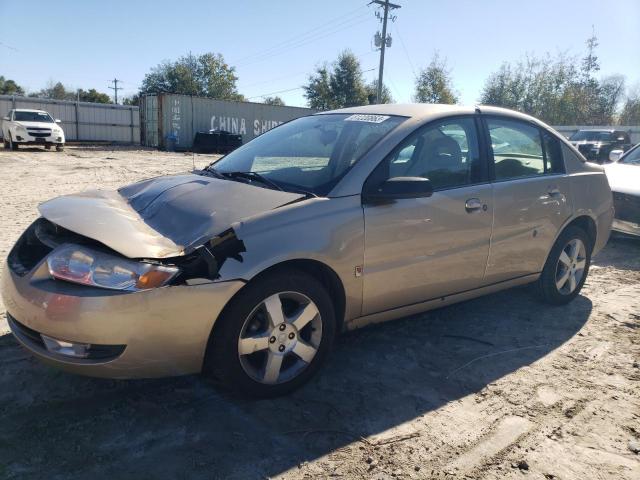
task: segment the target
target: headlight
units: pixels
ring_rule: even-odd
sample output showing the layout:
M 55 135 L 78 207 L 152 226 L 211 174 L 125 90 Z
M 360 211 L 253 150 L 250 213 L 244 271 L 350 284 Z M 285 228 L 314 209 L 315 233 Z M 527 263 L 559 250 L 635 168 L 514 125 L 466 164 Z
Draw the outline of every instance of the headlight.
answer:
M 16 125 L 16 129 L 17 131 L 26 132 L 26 128 L 20 125 Z
M 130 260 L 94 250 L 86 247 L 71 245 L 63 245 L 52 252 L 47 259 L 47 263 L 50 275 L 54 278 L 84 285 L 116 290 L 136 291 L 154 288 L 165 285 L 179 272 L 177 268 Z

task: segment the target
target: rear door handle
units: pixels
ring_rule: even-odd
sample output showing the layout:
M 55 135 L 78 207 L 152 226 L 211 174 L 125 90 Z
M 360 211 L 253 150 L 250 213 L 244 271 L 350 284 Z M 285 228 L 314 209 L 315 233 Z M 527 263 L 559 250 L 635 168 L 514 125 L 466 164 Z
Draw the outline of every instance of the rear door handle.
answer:
M 482 210 L 487 210 L 487 206 L 482 203 L 479 198 L 471 198 L 465 201 L 465 210 L 469 213 Z
M 548 188 L 548 195 L 551 196 L 559 196 L 561 193 L 558 187 L 554 186 Z

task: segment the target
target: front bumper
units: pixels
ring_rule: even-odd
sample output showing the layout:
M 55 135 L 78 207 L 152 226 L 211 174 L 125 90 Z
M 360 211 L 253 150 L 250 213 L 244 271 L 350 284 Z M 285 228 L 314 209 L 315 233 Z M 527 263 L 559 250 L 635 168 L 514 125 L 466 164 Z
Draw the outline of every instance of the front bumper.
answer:
M 201 371 L 209 335 L 218 316 L 231 297 L 245 284 L 241 281 L 219 282 L 191 286 L 179 285 L 132 293 L 116 292 L 81 286 L 48 278 L 45 265 L 43 261 L 32 272 L 23 276 L 18 275 L 5 263 L 1 286 L 1 293 L 10 318 L 10 325 L 18 341 L 34 355 L 44 362 L 74 373 L 92 376 L 115 378 L 147 378 L 196 373 Z M 98 359 L 73 358 L 50 352 L 41 343 L 25 337 L 26 330 L 69 342 L 90 344 L 124 346 L 124 350 L 115 357 Z M 16 328 L 15 322 L 26 329 Z
M 16 134 L 14 138 L 14 143 L 22 145 L 28 144 L 41 145 L 46 145 L 53 146 L 64 145 L 65 141 L 64 135 L 53 134 L 48 136 L 33 136 L 28 133 L 21 132 Z

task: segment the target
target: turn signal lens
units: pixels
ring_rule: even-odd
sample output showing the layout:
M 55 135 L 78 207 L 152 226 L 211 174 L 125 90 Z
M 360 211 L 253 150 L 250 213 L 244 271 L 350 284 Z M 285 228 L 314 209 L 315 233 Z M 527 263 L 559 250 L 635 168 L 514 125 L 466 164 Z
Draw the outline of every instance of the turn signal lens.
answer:
M 47 263 L 50 275 L 54 278 L 84 285 L 116 290 L 136 291 L 155 288 L 165 285 L 179 272 L 179 268 L 135 261 L 95 250 L 83 246 L 63 245 L 52 252 L 47 259 Z

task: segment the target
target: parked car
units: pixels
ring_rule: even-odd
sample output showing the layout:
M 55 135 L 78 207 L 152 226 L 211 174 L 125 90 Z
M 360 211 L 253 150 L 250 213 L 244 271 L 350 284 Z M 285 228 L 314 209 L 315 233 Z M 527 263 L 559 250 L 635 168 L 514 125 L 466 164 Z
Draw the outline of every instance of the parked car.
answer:
M 640 143 L 625 154 L 620 150 L 615 150 L 610 153 L 610 161 L 615 162 L 604 166 L 613 195 L 615 214 L 612 229 L 623 233 L 640 236 Z
M 149 377 L 205 372 L 240 390 L 259 397 L 283 394 L 305 383 L 324 362 L 337 332 L 421 312 L 523 284 L 535 283 L 543 301 L 562 305 L 577 297 L 587 276 L 592 255 L 606 245 L 613 217 L 612 196 L 602 167 L 590 164 L 559 134 L 533 117 L 494 107 L 423 105 L 375 105 L 325 112 L 293 120 L 267 132 L 200 171 L 151 179 L 112 191 L 93 191 L 63 196 L 39 205 L 41 216 L 23 234 L 9 253 L 1 287 L 10 326 L 18 341 L 41 360 L 76 373 L 116 378 Z M 496 315 L 508 314 L 496 304 Z
M 588 160 L 600 163 L 604 163 L 608 161 L 610 151 L 617 149 L 625 151 L 629 150 L 632 146 L 628 132 L 610 129 L 586 129 L 579 130 L 570 136 L 569 140 Z
M 3 118 L 2 127 L 4 147 L 13 150 L 18 149 L 19 145 L 42 145 L 48 149 L 55 145 L 57 151 L 62 151 L 65 143 L 65 136 L 58 119 L 54 120 L 50 114 L 45 111 L 38 110 L 18 109 L 10 110 L 8 115 Z

